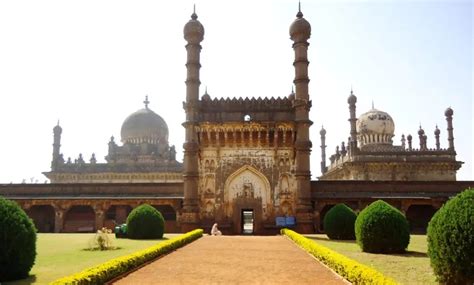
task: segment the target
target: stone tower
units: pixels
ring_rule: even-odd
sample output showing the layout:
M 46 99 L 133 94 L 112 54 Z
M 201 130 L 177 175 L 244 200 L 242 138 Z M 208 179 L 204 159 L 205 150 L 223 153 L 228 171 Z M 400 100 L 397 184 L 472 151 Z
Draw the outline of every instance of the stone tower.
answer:
M 183 125 L 185 128 L 184 157 L 183 161 L 184 165 L 183 175 L 184 183 L 184 201 L 181 219 L 182 229 L 187 231 L 198 227 L 199 218 L 198 197 L 198 182 L 199 178 L 198 171 L 198 145 L 196 133 L 196 128 L 198 120 L 198 107 L 200 79 L 199 73 L 200 69 L 200 56 L 201 46 L 200 44 L 204 37 L 204 27 L 197 19 L 198 17 L 194 10 L 190 20 L 186 24 L 184 28 L 184 37 L 187 42 L 186 48 L 187 54 L 187 58 L 186 67 L 187 71 L 186 86 L 186 99 L 184 106 L 186 116 L 186 120 Z
M 295 68 L 295 77 L 294 82 L 296 90 L 294 105 L 295 110 L 296 136 L 295 146 L 296 156 L 296 164 L 297 196 L 297 230 L 303 233 L 312 231 L 312 219 L 310 197 L 311 188 L 310 184 L 311 180 L 310 165 L 310 155 L 312 144 L 309 138 L 309 129 L 312 123 L 309 119 L 309 113 L 311 106 L 311 102 L 309 99 L 308 84 L 309 86 L 308 68 L 309 62 L 307 56 L 307 52 L 309 44 L 308 42 L 311 32 L 311 25 L 303 17 L 300 6 L 296 17 L 298 18 L 290 25 L 290 37 L 293 42 L 293 47 L 295 54 L 294 66 Z

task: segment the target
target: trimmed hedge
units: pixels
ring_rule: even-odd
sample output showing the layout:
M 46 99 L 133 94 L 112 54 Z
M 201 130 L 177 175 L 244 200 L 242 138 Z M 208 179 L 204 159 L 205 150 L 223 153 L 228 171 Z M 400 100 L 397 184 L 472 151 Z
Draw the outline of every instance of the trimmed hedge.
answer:
M 357 243 L 363 252 L 378 253 L 400 253 L 405 251 L 408 245 L 410 240 L 409 225 L 407 220 L 403 214 L 397 209 L 382 200 L 378 200 L 371 204 L 358 214 L 355 224 L 355 231 Z
M 353 210 L 345 204 L 341 203 L 336 205 L 329 210 L 324 217 L 323 223 L 325 232 L 327 236 L 331 239 L 338 240 L 355 240 L 355 233 L 354 229 L 355 223 L 357 216 Z
M 160 243 L 149 248 L 124 256 L 113 259 L 99 265 L 87 269 L 81 272 L 61 278 L 51 283 L 55 285 L 64 284 L 76 284 L 80 285 L 93 284 L 103 284 L 145 263 L 185 245 L 203 236 L 203 229 L 197 229 L 180 236 Z
M 36 229 L 32 221 L 16 202 L 2 198 L 0 198 L 0 282 L 14 280 L 22 279 L 27 277 L 35 261 L 36 255 Z
M 439 282 L 446 284 L 474 284 L 474 189 L 467 189 L 450 200 L 446 202 L 440 210 L 436 212 L 429 224 L 427 233 L 428 245 L 428 253 L 431 265 Z
M 280 234 L 285 235 L 297 244 L 303 249 L 325 264 L 347 280 L 354 284 L 387 284 L 385 285 L 397 284 L 394 280 L 371 268 L 318 244 L 291 230 L 287 229 L 282 229 Z
M 157 209 L 150 205 L 146 204 L 142 204 L 131 211 L 127 218 L 127 237 L 133 239 L 153 239 L 162 238 L 164 233 L 164 219 L 161 213 Z

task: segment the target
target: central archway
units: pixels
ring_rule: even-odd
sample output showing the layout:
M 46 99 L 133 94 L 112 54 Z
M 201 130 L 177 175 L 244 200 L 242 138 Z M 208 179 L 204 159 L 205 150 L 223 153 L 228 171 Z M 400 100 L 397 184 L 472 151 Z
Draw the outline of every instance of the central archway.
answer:
M 224 188 L 224 204 L 226 217 L 232 220 L 234 224 L 233 228 L 235 233 L 243 233 L 243 211 L 252 212 L 254 217 L 253 222 L 253 233 L 258 233 L 261 226 L 262 221 L 267 219 L 267 211 L 271 204 L 271 189 L 269 181 L 262 173 L 253 167 L 248 165 L 245 165 L 237 170 L 229 176 L 226 180 Z

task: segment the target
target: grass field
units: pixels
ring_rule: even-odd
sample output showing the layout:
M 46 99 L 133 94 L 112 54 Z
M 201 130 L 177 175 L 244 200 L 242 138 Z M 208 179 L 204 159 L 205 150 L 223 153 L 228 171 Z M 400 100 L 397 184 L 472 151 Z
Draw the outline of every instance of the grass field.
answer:
M 47 284 L 55 279 L 81 271 L 86 268 L 102 263 L 116 257 L 122 256 L 151 246 L 156 244 L 164 240 L 141 240 L 115 239 L 115 235 L 109 235 L 113 241 L 113 246 L 120 247 L 120 249 L 107 251 L 93 251 L 83 250 L 88 248 L 89 241 L 93 238 L 94 234 L 38 234 L 37 245 L 37 255 L 34 267 L 30 272 L 30 278 L 12 282 L 1 283 L 4 284 Z M 167 234 L 164 238 L 172 238 L 179 234 Z
M 410 242 L 407 253 L 403 254 L 377 254 L 363 253 L 355 241 L 337 241 L 329 240 L 326 235 L 305 235 L 309 238 L 320 244 L 359 262 L 372 267 L 387 276 L 391 277 L 402 284 L 439 284 L 435 281 L 435 277 L 430 265 L 429 257 L 427 255 L 427 246 L 426 235 L 411 235 Z

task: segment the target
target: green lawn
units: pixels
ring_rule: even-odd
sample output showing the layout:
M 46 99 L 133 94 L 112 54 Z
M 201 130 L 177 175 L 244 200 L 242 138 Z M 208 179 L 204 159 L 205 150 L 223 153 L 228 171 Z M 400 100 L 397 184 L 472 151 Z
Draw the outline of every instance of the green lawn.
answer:
M 430 265 L 429 257 L 427 255 L 427 246 L 426 235 L 411 235 L 410 242 L 407 253 L 403 254 L 377 254 L 363 253 L 355 241 L 337 241 L 329 240 L 326 235 L 305 235 L 309 238 L 320 244 L 338 252 L 346 256 L 359 262 L 372 267 L 387 276 L 391 277 L 402 284 L 439 284 L 435 281 L 435 277 Z
M 30 272 L 29 278 L 13 282 L 7 282 L 2 284 L 46 284 L 61 277 L 81 271 L 86 268 L 102 263 L 116 257 L 122 256 L 154 245 L 164 240 L 139 240 L 117 239 L 111 234 L 110 236 L 113 241 L 113 246 L 120 247 L 120 249 L 107 251 L 92 251 L 82 250 L 87 248 L 90 241 L 95 234 L 38 234 L 37 245 L 37 255 L 35 264 Z M 164 238 L 172 238 L 180 234 L 166 234 Z

